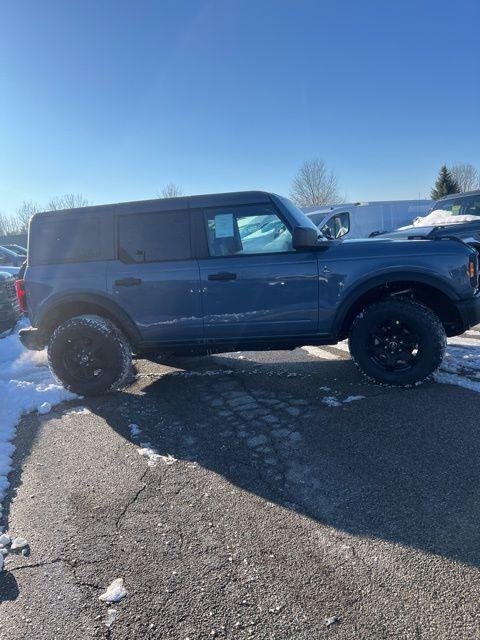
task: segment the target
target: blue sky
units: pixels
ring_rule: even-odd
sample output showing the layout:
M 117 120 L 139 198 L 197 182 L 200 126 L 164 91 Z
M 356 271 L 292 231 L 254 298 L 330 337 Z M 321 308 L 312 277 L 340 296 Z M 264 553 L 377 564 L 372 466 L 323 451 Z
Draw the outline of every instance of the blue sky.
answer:
M 320 156 L 337 172 L 342 192 L 351 200 L 414 198 L 427 195 L 441 163 L 461 161 L 480 165 L 480 1 L 380 0 L 331 1 L 289 0 L 103 0 L 19 0 L 12 2 L 2 1 L 0 28 L 0 211 L 11 213 L 24 199 L 42 202 L 65 192 L 80 192 L 96 204 L 154 197 L 164 184 L 173 181 L 181 184 L 187 194 L 257 188 L 288 194 L 291 180 L 303 160 Z

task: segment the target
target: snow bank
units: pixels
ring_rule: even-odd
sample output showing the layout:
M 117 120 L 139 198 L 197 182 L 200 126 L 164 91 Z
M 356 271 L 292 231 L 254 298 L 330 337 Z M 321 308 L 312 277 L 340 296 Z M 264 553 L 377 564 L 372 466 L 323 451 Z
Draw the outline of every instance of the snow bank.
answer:
M 23 319 L 17 326 L 14 332 L 0 339 L 0 505 L 4 497 L 8 486 L 7 476 L 11 469 L 14 446 L 12 442 L 15 436 L 17 425 L 22 415 L 35 410 L 45 414 L 54 405 L 64 400 L 76 397 L 55 382 L 48 368 L 45 352 L 39 352 L 27 351 L 21 344 L 18 337 L 18 330 L 29 324 Z

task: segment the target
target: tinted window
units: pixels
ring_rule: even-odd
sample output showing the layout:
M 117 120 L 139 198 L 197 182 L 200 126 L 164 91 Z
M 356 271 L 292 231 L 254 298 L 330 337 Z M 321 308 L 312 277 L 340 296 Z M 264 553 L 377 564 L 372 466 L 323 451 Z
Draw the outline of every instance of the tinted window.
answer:
M 118 229 L 119 233 L 119 258 L 124 262 L 149 262 L 182 259 L 187 259 L 191 257 L 189 226 L 189 219 L 188 212 L 177 211 L 176 212 L 137 214 L 128 215 L 119 217 Z
M 275 253 L 292 251 L 292 236 L 285 223 L 271 208 L 259 205 L 250 207 L 218 209 L 207 211 L 206 216 L 207 234 L 210 256 L 218 256 L 267 253 Z
M 83 261 L 102 259 L 102 237 L 99 218 L 87 215 L 77 218 L 51 219 L 43 221 L 34 227 L 33 248 L 33 261 L 37 263 Z

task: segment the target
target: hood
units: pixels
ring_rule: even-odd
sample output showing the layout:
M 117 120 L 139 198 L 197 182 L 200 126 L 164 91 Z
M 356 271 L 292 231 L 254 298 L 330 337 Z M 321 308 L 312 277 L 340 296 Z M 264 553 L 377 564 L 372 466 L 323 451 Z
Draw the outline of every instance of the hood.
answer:
M 480 247 L 480 220 L 477 216 L 474 221 L 460 222 L 438 225 L 418 226 L 410 225 L 394 231 L 376 236 L 378 239 L 382 238 L 394 240 L 404 240 L 422 238 L 437 239 L 441 237 L 455 237 L 469 244 L 479 251 Z

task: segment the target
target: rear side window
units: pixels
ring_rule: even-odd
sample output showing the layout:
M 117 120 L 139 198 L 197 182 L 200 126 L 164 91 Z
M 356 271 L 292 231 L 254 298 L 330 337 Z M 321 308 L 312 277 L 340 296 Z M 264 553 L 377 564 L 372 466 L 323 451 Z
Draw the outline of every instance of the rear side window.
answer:
M 118 253 L 120 261 L 128 263 L 165 261 L 172 260 L 189 259 L 191 255 L 189 221 L 189 214 L 185 211 L 177 211 L 173 212 L 136 214 L 120 216 L 118 220 Z
M 77 218 L 72 217 L 61 219 L 53 217 L 36 225 L 31 244 L 32 248 L 31 261 L 37 264 L 63 262 L 78 262 L 102 259 L 102 237 L 100 219 L 89 215 L 84 215 Z

